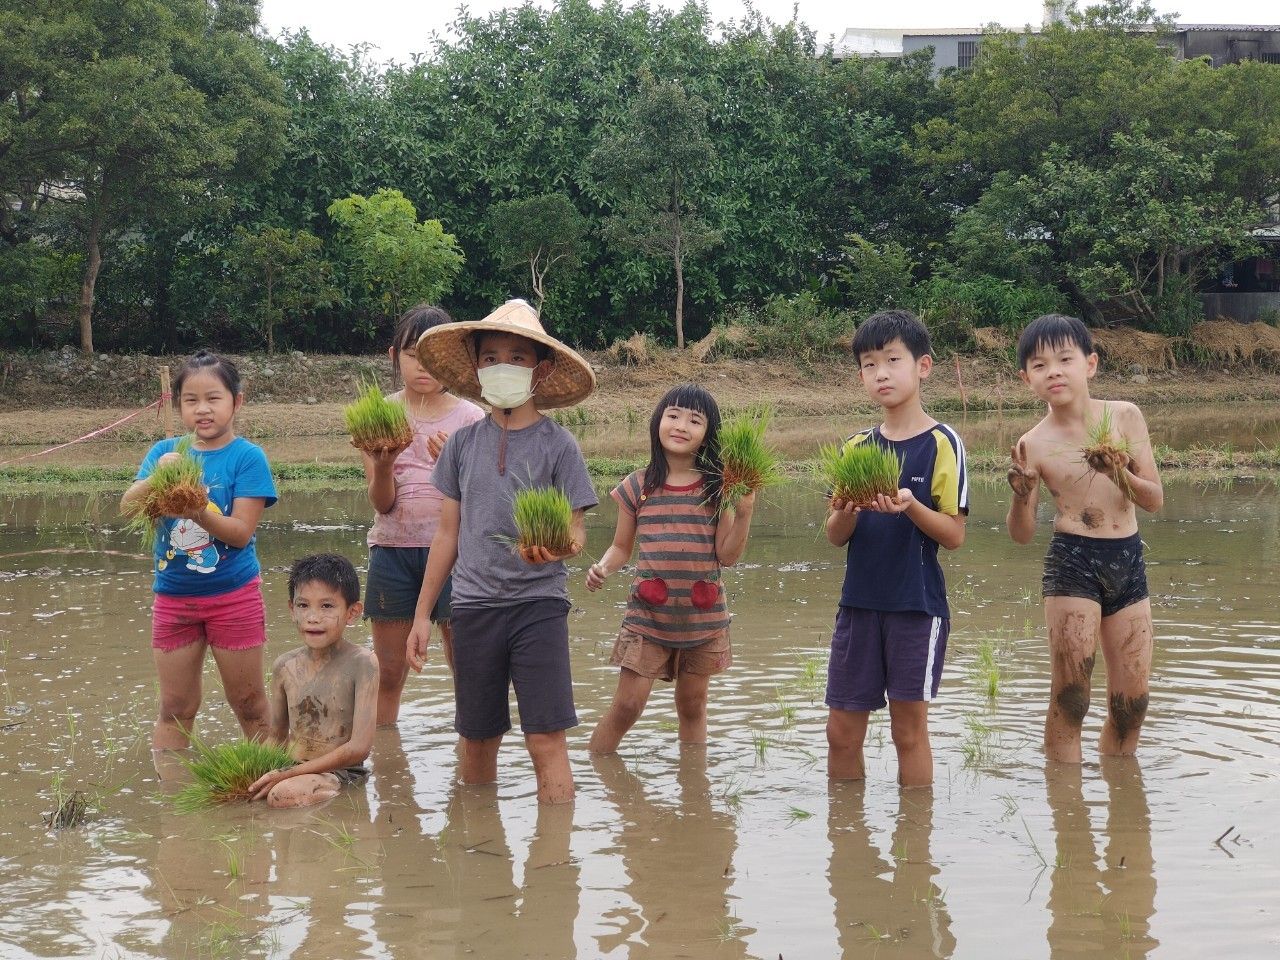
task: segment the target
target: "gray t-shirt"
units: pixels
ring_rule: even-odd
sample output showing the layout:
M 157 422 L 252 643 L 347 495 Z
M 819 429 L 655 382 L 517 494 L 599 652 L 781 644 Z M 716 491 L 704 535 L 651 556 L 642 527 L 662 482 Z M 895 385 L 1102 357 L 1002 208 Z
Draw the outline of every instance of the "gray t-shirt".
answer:
M 455 431 L 447 440 L 433 474 L 433 484 L 446 497 L 460 501 L 458 557 L 453 570 L 452 606 L 506 607 L 534 599 L 568 599 L 565 563 L 528 564 L 516 554 L 510 543 L 517 535 L 511 509 L 516 492 L 523 488 L 554 486 L 565 492 L 574 510 L 595 507 L 598 503 L 582 454 L 573 435 L 546 416 L 526 428 L 507 431 L 505 474 L 498 473 L 499 452 L 503 431 L 490 416 Z

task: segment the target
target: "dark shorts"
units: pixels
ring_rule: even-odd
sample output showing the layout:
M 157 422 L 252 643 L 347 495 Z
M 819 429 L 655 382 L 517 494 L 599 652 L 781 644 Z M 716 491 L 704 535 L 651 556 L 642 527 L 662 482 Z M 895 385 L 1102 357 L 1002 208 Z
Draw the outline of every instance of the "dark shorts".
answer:
M 949 629 L 949 620 L 917 612 L 887 612 L 840 606 L 833 633 L 825 703 L 830 707 L 850 711 L 868 711 L 884 707 L 887 699 L 901 701 L 932 701 L 938 694 Z
M 1098 602 L 1103 617 L 1108 617 L 1149 597 L 1142 542 L 1138 534 L 1118 539 L 1105 539 L 1055 532 L 1052 536 L 1044 562 L 1042 593 L 1043 597 L 1062 596 L 1083 598 Z
M 366 582 L 364 615 L 367 619 L 412 621 L 425 574 L 429 549 L 413 547 L 384 547 L 370 546 L 370 557 Z M 449 621 L 451 609 L 451 578 L 447 578 L 431 614 L 432 622 L 440 623 Z
M 558 599 L 538 599 L 501 607 L 457 607 L 452 612 L 455 700 L 455 730 L 466 739 L 486 739 L 502 735 L 511 729 L 508 689 L 514 686 L 523 734 L 555 732 L 577 726 L 578 720 L 574 706 L 568 640 L 568 601 Z
M 362 766 L 353 766 L 329 771 L 327 771 L 338 779 L 341 785 L 345 786 L 350 785 L 356 785 L 364 783 L 369 775 L 369 768 Z

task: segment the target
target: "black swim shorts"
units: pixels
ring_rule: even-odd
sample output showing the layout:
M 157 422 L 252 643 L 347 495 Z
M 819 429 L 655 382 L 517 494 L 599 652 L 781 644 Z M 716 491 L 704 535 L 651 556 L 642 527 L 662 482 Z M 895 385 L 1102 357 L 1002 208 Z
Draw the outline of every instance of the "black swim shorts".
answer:
M 1106 539 L 1054 532 L 1044 562 L 1042 593 L 1044 597 L 1065 596 L 1089 599 L 1099 603 L 1103 617 L 1108 617 L 1148 597 L 1148 592 L 1142 542 L 1139 534 L 1117 539 Z

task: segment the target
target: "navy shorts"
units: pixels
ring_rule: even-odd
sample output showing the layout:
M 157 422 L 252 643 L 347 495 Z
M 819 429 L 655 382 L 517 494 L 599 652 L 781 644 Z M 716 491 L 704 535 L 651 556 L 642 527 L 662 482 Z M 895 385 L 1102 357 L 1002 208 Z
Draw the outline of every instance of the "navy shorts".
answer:
M 840 606 L 833 633 L 825 703 L 831 708 L 852 711 L 868 711 L 884 707 L 887 699 L 901 701 L 932 701 L 938 694 L 949 628 L 949 619 L 916 612 L 887 612 Z
M 508 689 L 514 686 L 523 734 L 556 732 L 578 725 L 573 699 L 566 600 L 546 598 L 499 607 L 457 607 L 452 612 L 456 733 L 471 740 L 493 738 L 512 729 Z
M 1066 533 L 1054 532 L 1044 562 L 1042 593 L 1043 597 L 1062 596 L 1085 598 L 1099 603 L 1103 617 L 1108 617 L 1149 597 L 1142 541 L 1138 534 L 1116 539 L 1096 538 Z
M 407 547 L 386 547 L 374 545 L 370 547 L 370 556 L 366 583 L 364 615 L 368 619 L 412 621 L 425 574 L 429 552 L 429 548 Z M 437 623 L 446 622 L 450 619 L 451 605 L 451 578 L 447 578 L 431 614 L 431 621 Z

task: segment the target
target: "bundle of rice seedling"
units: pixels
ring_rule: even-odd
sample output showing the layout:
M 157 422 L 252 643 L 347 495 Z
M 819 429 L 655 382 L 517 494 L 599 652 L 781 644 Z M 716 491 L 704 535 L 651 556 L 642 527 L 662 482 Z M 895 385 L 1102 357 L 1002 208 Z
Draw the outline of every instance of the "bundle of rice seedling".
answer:
M 158 464 L 148 478 L 147 490 L 141 497 L 133 501 L 127 509 L 129 518 L 128 529 L 140 535 L 144 549 L 150 551 L 154 546 L 160 521 L 165 517 L 180 517 L 202 508 L 208 503 L 207 489 L 204 484 L 200 462 L 191 454 L 191 437 L 183 437 L 173 451 L 179 455 L 176 460 Z
M 366 452 L 373 453 L 405 446 L 411 442 L 413 434 L 404 405 L 398 401 L 386 398 L 376 384 L 371 383 L 364 388 L 356 401 L 344 408 L 345 422 L 354 446 Z
M 251 799 L 249 788 L 255 781 L 268 772 L 290 766 L 294 761 L 288 750 L 283 746 L 256 741 L 242 740 L 211 747 L 192 734 L 189 738 L 195 757 L 182 760 L 195 780 L 173 796 L 173 803 L 180 812 L 195 812 L 219 803 Z
M 816 469 L 819 479 L 830 493 L 831 498 L 862 507 L 869 506 L 877 495 L 882 494 L 896 501 L 901 473 L 901 464 L 897 455 L 873 442 L 865 442 L 850 446 L 829 444 L 820 448 Z
M 1109 406 L 1104 405 L 1102 414 L 1098 422 L 1087 428 L 1087 444 L 1081 450 L 1084 460 L 1092 469 L 1109 477 L 1128 495 L 1131 489 L 1128 479 L 1128 467 L 1131 461 L 1131 447 L 1127 439 L 1115 433 L 1112 414 Z
M 781 466 L 781 458 L 774 449 L 765 443 L 764 435 L 771 418 L 771 411 L 764 409 L 733 416 L 721 426 L 718 435 L 719 455 L 722 463 L 721 508 L 731 508 L 747 494 L 786 481 Z
M 520 549 L 542 547 L 552 554 L 566 554 L 573 549 L 571 527 L 573 510 L 569 498 L 557 487 L 528 487 L 516 492 L 513 501 L 513 517 L 518 535 L 515 545 Z

